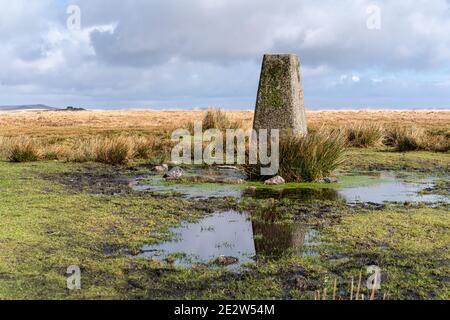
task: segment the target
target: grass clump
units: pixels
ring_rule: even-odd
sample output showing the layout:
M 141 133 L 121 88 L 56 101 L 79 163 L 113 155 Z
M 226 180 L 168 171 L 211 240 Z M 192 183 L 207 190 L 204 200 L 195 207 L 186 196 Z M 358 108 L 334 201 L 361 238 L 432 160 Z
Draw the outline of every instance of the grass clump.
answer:
M 156 137 L 154 136 L 129 136 L 119 135 L 121 136 L 96 137 L 82 140 L 77 143 L 78 147 L 68 155 L 67 160 L 73 162 L 95 162 L 113 165 L 120 165 L 127 164 L 130 160 L 143 159 L 149 160 L 153 163 L 161 163 L 169 159 L 172 145 L 171 141 L 164 135 Z
M 110 139 L 99 141 L 97 145 L 96 154 L 96 158 L 97 162 L 114 165 L 119 165 L 126 164 L 134 155 L 134 141 L 126 137 L 121 136 L 117 137 L 114 137 Z
M 386 130 L 384 145 L 393 146 L 396 151 L 402 152 L 422 150 L 436 152 L 448 152 L 450 149 L 450 138 L 447 133 L 435 132 L 428 132 L 422 128 L 416 128 L 397 127 Z
M 240 123 L 230 120 L 226 114 L 222 109 L 209 109 L 203 119 L 203 130 L 214 129 L 218 129 L 224 131 L 227 129 L 237 129 L 241 127 Z
M 44 148 L 41 152 L 42 154 L 41 158 L 44 160 L 62 160 L 66 158 L 67 151 L 65 147 L 62 145 L 58 145 L 54 144 L 56 145 L 49 145 Z
M 10 144 L 10 138 L 5 138 L 7 137 L 0 136 L 0 159 L 5 159 L 8 157 Z
M 423 144 L 423 140 L 425 133 L 422 129 L 416 128 L 392 128 L 387 131 L 385 138 L 385 144 L 388 145 L 394 146 L 396 150 L 401 152 L 410 151 L 415 151 L 420 149 Z
M 424 142 L 423 144 L 424 150 L 436 152 L 441 152 L 445 153 L 450 151 L 450 137 L 446 136 L 436 135 L 432 135 L 430 134 Z
M 155 143 L 155 141 L 145 137 L 136 137 L 134 140 L 134 156 L 137 158 L 143 159 L 147 159 L 151 156 L 151 152 Z
M 91 161 L 96 162 L 113 165 L 122 165 L 128 163 L 128 161 L 134 158 L 135 154 L 135 142 L 131 137 L 121 136 L 115 137 L 98 137 L 91 139 L 80 141 L 77 150 L 69 157 L 68 161 L 79 162 L 87 162 Z
M 364 124 L 358 123 L 360 124 L 355 124 L 346 128 L 347 140 L 350 146 L 355 147 L 375 147 L 381 145 L 383 138 L 383 129 L 381 126 L 372 124 Z
M 318 130 L 320 131 L 303 136 L 287 133 L 282 136 L 280 140 L 279 151 L 279 170 L 278 174 L 284 178 L 287 182 L 312 182 L 328 176 L 343 163 L 346 149 L 346 140 L 344 136 L 337 131 L 329 132 L 331 131 Z M 250 179 L 265 179 L 269 177 L 260 176 L 260 165 L 247 165 L 243 167 Z
M 312 181 L 316 181 L 329 175 L 343 163 L 346 147 L 345 139 L 342 135 L 336 132 L 328 132 L 320 131 L 316 133 L 303 136 L 286 135 L 280 139 L 280 168 L 279 172 L 288 182 Z
M 39 160 L 40 154 L 38 145 L 35 140 L 28 138 L 22 137 L 24 138 L 18 138 L 10 140 L 10 144 L 7 159 L 11 162 L 18 162 L 16 163 L 25 162 L 31 162 Z
M 205 132 L 205 130 L 213 129 L 217 129 L 224 132 L 228 129 L 238 129 L 242 127 L 242 123 L 240 122 L 231 120 L 227 115 L 226 112 L 221 109 L 209 109 L 205 114 L 202 120 L 202 128 Z M 188 123 L 187 128 L 191 133 L 194 133 L 194 123 Z

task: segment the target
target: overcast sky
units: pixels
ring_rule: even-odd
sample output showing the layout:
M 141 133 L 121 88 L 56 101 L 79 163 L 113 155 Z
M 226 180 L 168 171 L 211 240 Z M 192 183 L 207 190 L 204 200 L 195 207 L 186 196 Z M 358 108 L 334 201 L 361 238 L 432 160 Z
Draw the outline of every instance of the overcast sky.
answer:
M 351 108 L 450 108 L 450 0 L 404 0 L 388 1 L 344 0 L 338 1 L 272 0 L 74 0 L 0 0 L 0 105 L 41 103 L 60 107 L 69 105 L 89 107 L 157 107 L 168 108 L 219 106 L 229 108 L 249 109 L 254 107 L 262 56 L 266 52 L 296 53 L 300 56 L 306 106 L 310 109 Z M 67 20 L 74 23 L 73 15 L 67 13 L 67 5 L 77 5 L 81 10 L 80 29 L 67 27 Z

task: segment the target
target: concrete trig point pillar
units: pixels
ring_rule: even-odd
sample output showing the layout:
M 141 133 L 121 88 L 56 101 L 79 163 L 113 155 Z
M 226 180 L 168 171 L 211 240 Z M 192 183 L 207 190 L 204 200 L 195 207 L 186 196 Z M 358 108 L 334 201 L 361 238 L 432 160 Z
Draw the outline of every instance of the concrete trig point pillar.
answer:
M 254 120 L 254 129 L 281 129 L 291 129 L 294 133 L 303 135 L 307 133 L 307 127 L 304 103 L 304 98 L 299 68 L 300 68 L 298 56 L 294 54 L 265 54 L 263 60 L 258 92 Z

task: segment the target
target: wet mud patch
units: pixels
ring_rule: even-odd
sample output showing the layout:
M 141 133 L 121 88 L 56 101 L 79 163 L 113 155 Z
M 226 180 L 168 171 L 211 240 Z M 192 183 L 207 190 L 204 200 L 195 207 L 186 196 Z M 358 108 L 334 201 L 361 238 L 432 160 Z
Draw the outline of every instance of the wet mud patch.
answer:
M 284 189 L 272 189 L 268 188 L 256 189 L 247 188 L 242 194 L 242 196 L 247 197 L 258 199 L 265 199 L 269 198 L 278 199 L 282 199 L 286 198 L 301 201 L 344 201 L 345 199 L 339 195 L 336 189 L 330 188 L 300 188 L 296 189 L 292 188 Z
M 125 272 L 126 276 L 126 284 L 124 289 L 127 291 L 131 289 L 136 292 L 132 298 L 139 299 L 184 299 L 195 298 L 212 299 L 217 292 L 222 292 L 228 299 L 237 298 L 237 291 L 232 286 L 237 286 L 242 288 L 250 283 L 254 283 L 267 282 L 266 276 L 255 270 L 242 270 L 239 272 L 235 272 L 217 269 L 212 270 L 202 265 L 197 265 L 188 269 L 180 269 L 173 266 L 166 267 L 155 265 L 150 265 L 142 261 L 139 261 L 129 266 Z M 267 297 L 274 296 L 269 293 Z
M 450 196 L 450 179 L 445 179 L 447 180 L 440 180 L 436 181 L 430 186 L 424 189 L 420 192 L 420 194 L 427 195 L 433 195 Z
M 84 192 L 97 195 L 124 195 L 133 193 L 132 185 L 133 179 L 129 174 L 133 171 L 129 170 L 120 169 L 108 166 L 86 165 L 76 171 L 68 172 L 46 173 L 40 173 L 39 178 L 46 180 L 56 182 L 68 187 L 75 192 L 80 193 Z
M 364 201 L 347 201 L 340 190 L 356 192 L 357 188 L 372 197 L 371 190 L 382 190 L 383 186 L 400 183 L 407 185 L 416 184 L 416 188 L 406 194 L 421 198 L 417 191 L 432 186 L 433 181 L 418 182 L 414 177 L 406 177 L 370 175 L 369 183 L 356 182 L 352 185 L 329 186 L 325 188 L 260 188 L 254 189 L 245 187 L 239 196 L 225 196 L 197 198 L 175 196 L 135 190 L 133 183 L 137 177 L 149 177 L 147 173 L 138 176 L 134 170 L 84 166 L 69 173 L 42 173 L 45 179 L 59 182 L 74 191 L 92 194 L 114 195 L 106 198 L 119 211 L 118 216 L 127 220 L 128 232 L 133 233 L 137 230 L 151 230 L 145 223 L 147 214 L 151 217 L 153 209 L 162 212 L 161 219 L 174 219 L 168 228 L 148 235 L 148 244 L 140 238 L 132 244 L 136 250 L 131 256 L 124 249 L 128 244 L 119 240 L 117 248 L 105 241 L 105 255 L 150 264 L 149 271 L 131 271 L 127 278 L 125 292 L 136 292 L 138 298 L 148 298 L 146 292 L 153 291 L 152 296 L 185 298 L 227 293 L 230 297 L 240 297 L 252 292 L 254 297 L 276 297 L 280 298 L 313 297 L 314 291 L 323 289 L 325 277 L 336 277 L 340 282 L 355 278 L 370 265 L 379 265 L 387 275 L 384 279 L 391 293 L 402 292 L 394 297 L 427 297 L 416 281 L 426 281 L 424 285 L 433 297 L 444 296 L 438 284 L 446 281 L 444 267 L 436 264 L 439 251 L 432 250 L 433 254 L 417 254 L 406 247 L 405 238 L 418 237 L 413 243 L 417 250 L 428 251 L 426 247 L 446 240 L 427 242 L 427 238 L 418 233 L 429 224 L 436 211 L 423 205 L 402 202 Z M 416 212 L 428 210 L 415 221 L 412 230 L 406 224 Z M 437 226 L 427 231 L 427 237 L 441 232 Z M 395 236 L 396 232 L 405 233 L 389 243 L 382 242 Z M 229 265 L 213 264 L 219 257 Z M 152 201 L 151 210 L 143 210 L 147 201 Z M 114 239 L 125 238 L 112 229 Z M 405 245 L 403 252 L 395 249 L 400 245 Z M 144 204 L 143 208 L 135 205 L 134 200 Z M 184 213 L 196 211 L 196 215 L 188 214 L 183 219 Z M 172 203 L 173 208 L 167 211 L 167 203 Z M 398 190 L 389 189 L 389 197 Z M 396 212 L 403 210 L 407 213 L 397 216 Z M 400 281 L 407 283 L 412 289 L 406 288 Z M 127 215 L 134 210 L 129 220 Z

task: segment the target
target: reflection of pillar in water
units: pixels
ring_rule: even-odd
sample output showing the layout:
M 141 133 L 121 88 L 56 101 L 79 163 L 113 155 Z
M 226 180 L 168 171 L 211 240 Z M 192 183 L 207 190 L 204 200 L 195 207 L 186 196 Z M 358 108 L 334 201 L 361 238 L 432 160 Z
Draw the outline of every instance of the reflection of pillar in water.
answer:
M 304 243 L 305 231 L 301 225 L 297 224 L 284 224 L 268 223 L 257 221 L 252 222 L 256 254 L 258 255 L 265 256 L 274 258 L 278 258 L 292 249 L 295 254 L 300 254 Z
M 303 225 L 297 223 L 295 224 L 291 224 L 292 243 L 292 247 L 295 254 L 299 255 L 302 253 L 303 247 L 305 243 L 305 239 L 306 231 Z

